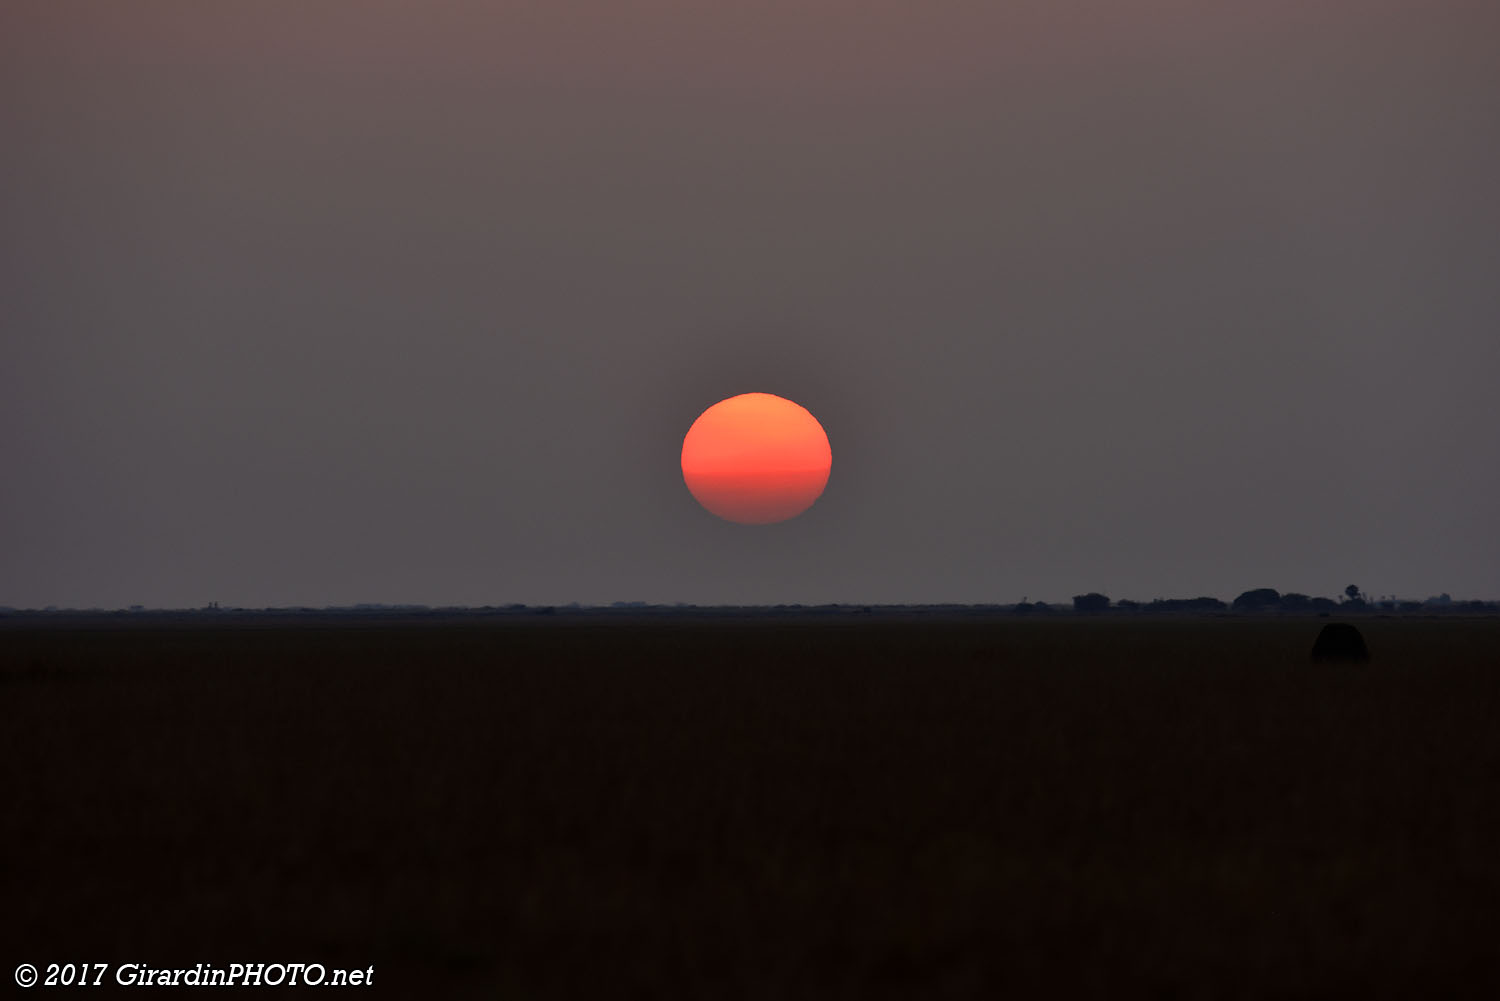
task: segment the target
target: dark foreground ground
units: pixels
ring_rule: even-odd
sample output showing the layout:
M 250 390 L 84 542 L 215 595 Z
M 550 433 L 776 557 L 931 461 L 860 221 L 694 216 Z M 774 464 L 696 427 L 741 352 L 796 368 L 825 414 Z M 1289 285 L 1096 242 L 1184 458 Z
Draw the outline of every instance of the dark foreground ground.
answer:
M 393 997 L 890 999 L 1010 996 L 1122 998 L 1495 997 L 1500 985 L 1500 620 L 1368 620 L 1359 622 L 1376 660 L 1365 668 L 1309 665 L 1318 619 L 1081 620 L 571 621 L 563 617 L 488 624 L 0 630 L 0 721 L 4 880 L 0 978 L 20 963 L 137 962 L 162 967 L 275 961 L 376 969 L 374 990 Z

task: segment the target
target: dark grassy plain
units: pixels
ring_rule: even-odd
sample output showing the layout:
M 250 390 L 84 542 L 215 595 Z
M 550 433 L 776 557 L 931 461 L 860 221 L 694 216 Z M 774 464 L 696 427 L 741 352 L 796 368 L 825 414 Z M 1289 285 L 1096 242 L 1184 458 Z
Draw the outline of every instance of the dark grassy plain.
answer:
M 141 962 L 160 967 L 279 961 L 376 968 L 374 989 L 395 997 L 821 999 L 1031 997 L 1496 997 L 1500 971 L 1500 619 L 1358 619 L 1375 659 L 1369 666 L 1312 666 L 1306 658 L 1323 619 L 724 618 L 599 619 L 560 616 L 485 622 L 148 625 L 0 629 L 0 715 L 3 719 L 4 977 L 18 962 Z

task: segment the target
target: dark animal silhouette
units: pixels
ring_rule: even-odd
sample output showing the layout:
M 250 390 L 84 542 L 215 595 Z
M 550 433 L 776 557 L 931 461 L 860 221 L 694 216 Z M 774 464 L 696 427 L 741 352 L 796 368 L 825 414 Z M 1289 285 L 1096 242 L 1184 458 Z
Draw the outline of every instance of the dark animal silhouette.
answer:
M 1345 623 L 1329 623 L 1322 628 L 1316 640 L 1311 653 L 1311 659 L 1316 662 L 1326 662 L 1337 661 L 1363 663 L 1370 660 L 1368 649 L 1360 632 L 1352 625 Z

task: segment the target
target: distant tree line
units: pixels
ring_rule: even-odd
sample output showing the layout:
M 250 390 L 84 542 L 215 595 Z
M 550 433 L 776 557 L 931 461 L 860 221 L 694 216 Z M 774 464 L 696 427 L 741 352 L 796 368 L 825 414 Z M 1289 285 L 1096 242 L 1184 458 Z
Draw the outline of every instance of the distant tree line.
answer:
M 1229 606 L 1221 599 L 1205 596 L 1186 599 L 1156 599 L 1150 602 L 1142 602 L 1126 599 L 1113 602 L 1106 596 L 1097 592 L 1073 597 L 1074 612 L 1096 614 L 1108 610 L 1111 606 L 1122 611 L 1137 612 L 1209 612 L 1226 610 Z
M 1222 611 L 1228 607 L 1225 602 L 1217 598 L 1207 596 L 1184 599 L 1156 599 L 1148 603 L 1133 602 L 1127 599 L 1116 603 L 1117 607 L 1152 612 L 1195 612 Z
M 1201 597 L 1186 599 L 1156 599 L 1148 603 L 1124 599 L 1113 602 L 1104 594 L 1093 592 L 1074 596 L 1072 600 L 1075 613 L 1098 614 L 1113 608 L 1130 612 L 1200 612 L 1229 611 L 1259 613 L 1277 612 L 1326 613 L 1333 611 L 1390 611 L 1409 612 L 1443 610 L 1475 612 L 1492 612 L 1500 610 L 1500 603 L 1477 600 L 1455 602 L 1446 593 L 1423 601 L 1397 600 L 1394 596 L 1371 600 L 1355 585 L 1348 585 L 1338 601 L 1325 597 L 1314 597 L 1295 592 L 1282 593 L 1273 588 L 1260 588 L 1244 591 L 1229 604 L 1217 598 Z M 1023 602 L 1015 610 L 1026 611 L 1028 606 Z

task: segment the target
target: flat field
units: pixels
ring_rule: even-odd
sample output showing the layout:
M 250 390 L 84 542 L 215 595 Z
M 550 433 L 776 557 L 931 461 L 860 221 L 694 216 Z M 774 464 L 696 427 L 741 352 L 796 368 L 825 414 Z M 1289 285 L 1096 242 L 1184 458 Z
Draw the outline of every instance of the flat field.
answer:
M 792 999 L 1033 998 L 1500 997 L 1500 619 L 1356 619 L 1375 659 L 1364 667 L 1309 664 L 1320 618 L 1026 619 L 996 617 L 616 618 L 559 615 L 471 621 L 147 624 L 0 628 L 4 977 L 18 963 L 137 962 L 159 967 L 295 961 L 376 970 L 374 988 L 391 997 Z

